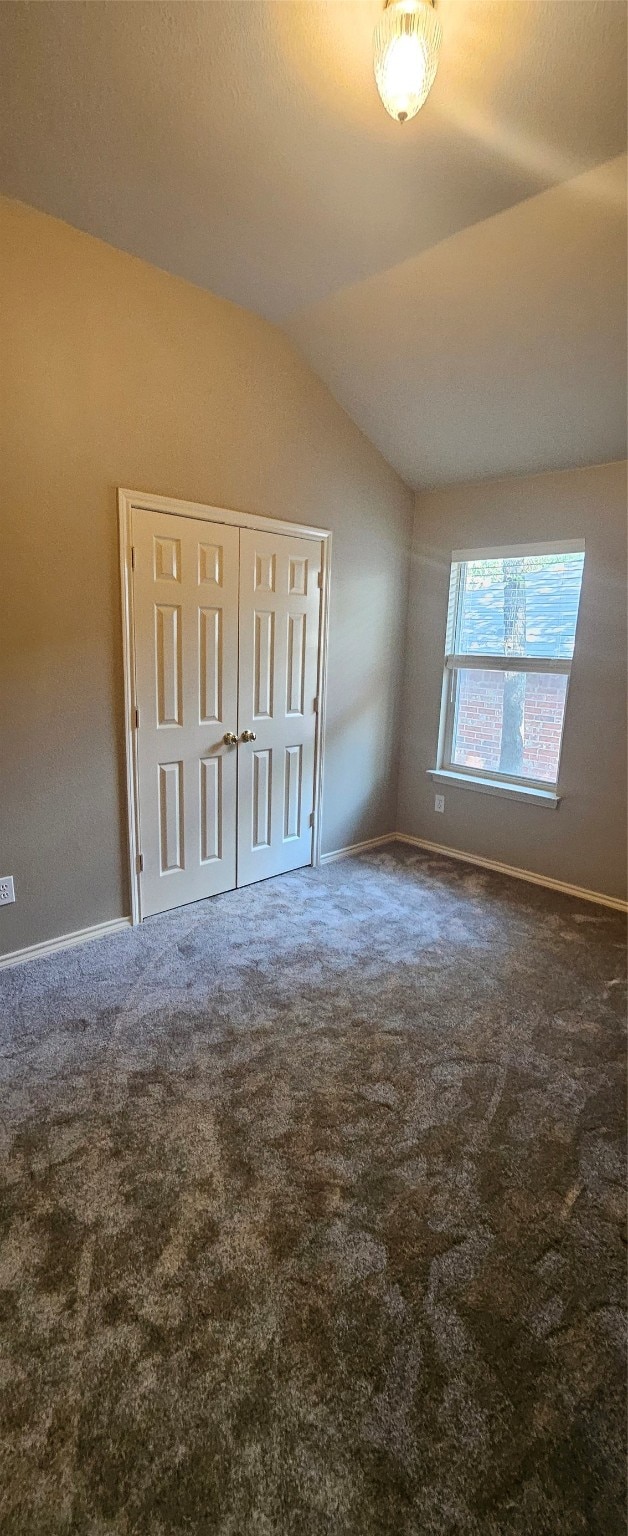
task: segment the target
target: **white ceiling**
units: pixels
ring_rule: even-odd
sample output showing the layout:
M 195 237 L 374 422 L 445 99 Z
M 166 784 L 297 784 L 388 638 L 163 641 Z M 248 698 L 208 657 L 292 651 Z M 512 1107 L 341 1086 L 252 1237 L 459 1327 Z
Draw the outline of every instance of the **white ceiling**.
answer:
M 238 0 L 25 4 L 0 4 L 0 189 L 282 324 L 361 427 L 413 486 L 620 457 L 625 453 L 625 177 L 626 117 L 626 10 L 623 0 L 437 0 L 445 42 L 435 86 L 419 117 L 402 127 L 387 117 L 373 86 L 371 39 L 381 0 Z

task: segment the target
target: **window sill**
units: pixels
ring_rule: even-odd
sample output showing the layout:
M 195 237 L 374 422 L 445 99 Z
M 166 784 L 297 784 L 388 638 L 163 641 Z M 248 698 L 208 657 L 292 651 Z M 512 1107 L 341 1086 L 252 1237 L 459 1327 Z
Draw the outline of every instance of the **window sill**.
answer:
M 488 778 L 478 777 L 465 773 L 460 773 L 447 769 L 427 770 L 428 776 L 436 782 L 505 798 L 512 801 L 536 805 L 551 809 L 557 809 L 561 798 L 553 789 L 543 789 L 522 785 L 516 785 Z

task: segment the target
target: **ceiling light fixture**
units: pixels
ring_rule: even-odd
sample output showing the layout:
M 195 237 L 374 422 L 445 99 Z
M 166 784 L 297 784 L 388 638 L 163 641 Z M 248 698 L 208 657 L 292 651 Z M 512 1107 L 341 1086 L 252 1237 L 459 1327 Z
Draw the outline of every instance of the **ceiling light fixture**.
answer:
M 374 66 L 376 83 L 383 104 L 390 116 L 402 123 L 416 115 L 427 98 L 435 77 L 442 38 L 442 29 L 431 0 L 386 0 L 386 8 L 374 32 Z

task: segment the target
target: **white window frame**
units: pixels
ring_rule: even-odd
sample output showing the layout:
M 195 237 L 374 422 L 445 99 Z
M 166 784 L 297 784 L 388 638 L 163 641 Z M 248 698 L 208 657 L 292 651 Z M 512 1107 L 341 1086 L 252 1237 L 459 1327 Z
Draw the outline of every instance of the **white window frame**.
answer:
M 555 554 L 585 553 L 585 541 L 581 539 L 453 551 L 451 558 L 445 653 L 436 769 L 429 770 L 430 776 L 443 782 L 460 781 L 464 786 L 555 806 L 559 803 L 558 788 L 569 684 L 573 659 L 559 659 L 549 656 L 522 657 L 461 652 L 458 646 L 462 614 L 461 589 L 462 568 L 465 562 L 481 559 L 498 559 Z M 568 678 L 559 747 L 556 781 L 514 776 L 457 763 L 452 760 L 457 678 L 460 669 L 471 670 L 562 674 Z M 456 581 L 452 584 L 451 571 L 457 564 Z

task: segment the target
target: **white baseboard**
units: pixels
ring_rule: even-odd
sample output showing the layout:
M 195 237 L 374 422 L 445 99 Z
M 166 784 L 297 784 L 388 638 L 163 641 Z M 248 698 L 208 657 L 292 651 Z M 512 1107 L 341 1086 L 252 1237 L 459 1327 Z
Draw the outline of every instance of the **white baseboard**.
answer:
M 89 941 L 112 935 L 132 925 L 131 917 L 115 919 L 29 946 L 0 956 L 0 969 L 18 965 L 31 960 L 44 957 Z
M 397 842 L 543 887 L 557 892 L 623 912 L 628 912 L 628 902 L 534 873 L 407 834 L 389 833 L 321 855 L 321 865 Z M 120 932 L 133 925 L 131 917 L 115 919 L 29 946 L 0 956 L 0 969 L 14 966 Z
M 490 871 L 544 887 L 554 891 L 624 912 L 628 912 L 628 902 L 614 897 L 563 882 L 528 871 L 407 834 L 394 832 L 336 850 L 321 856 L 321 864 L 347 857 L 395 842 L 404 844 L 483 868 Z
M 321 855 L 320 863 L 323 864 L 355 855 L 365 851 L 371 850 L 397 840 L 397 833 L 389 833 L 330 852 Z
M 488 870 L 550 889 L 554 891 L 624 912 L 628 912 L 628 902 L 610 896 L 546 877 L 539 874 L 511 866 L 406 834 L 398 833 L 390 839 L 453 859 L 465 862 Z

